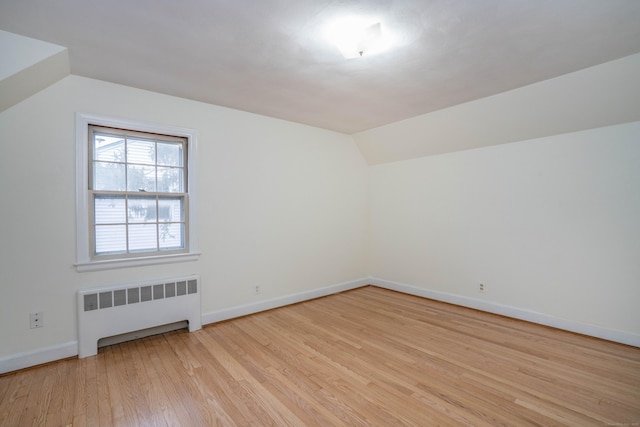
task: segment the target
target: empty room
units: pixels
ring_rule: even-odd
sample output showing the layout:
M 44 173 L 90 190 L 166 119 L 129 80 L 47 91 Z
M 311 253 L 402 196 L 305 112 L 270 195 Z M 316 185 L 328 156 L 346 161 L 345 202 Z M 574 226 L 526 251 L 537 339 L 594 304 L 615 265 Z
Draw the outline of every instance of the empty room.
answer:
M 640 24 L 640 1 L 634 0 L 299 0 L 195 1 L 1 0 L 0 13 L 0 426 L 166 425 L 575 426 L 640 426 Z

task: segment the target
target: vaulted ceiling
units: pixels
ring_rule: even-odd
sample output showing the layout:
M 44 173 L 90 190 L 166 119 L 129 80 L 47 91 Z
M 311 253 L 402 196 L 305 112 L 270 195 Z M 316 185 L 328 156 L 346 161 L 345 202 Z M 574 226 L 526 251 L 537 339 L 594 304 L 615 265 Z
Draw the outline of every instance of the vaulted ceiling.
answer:
M 0 29 L 69 48 L 70 73 L 298 122 L 350 134 L 520 87 L 640 52 L 640 0 L 374 0 L 360 1 L 338 0 L 138 0 L 2 0 L 0 7 Z M 345 15 L 366 15 L 381 23 L 383 30 L 397 34 L 399 43 L 393 49 L 378 55 L 346 60 L 323 35 L 328 22 Z

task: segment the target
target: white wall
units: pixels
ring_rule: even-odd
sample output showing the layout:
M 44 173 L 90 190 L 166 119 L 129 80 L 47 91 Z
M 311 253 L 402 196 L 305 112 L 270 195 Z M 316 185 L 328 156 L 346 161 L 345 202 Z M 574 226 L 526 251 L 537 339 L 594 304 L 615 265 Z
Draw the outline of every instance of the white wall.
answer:
M 461 296 L 468 301 L 487 301 L 494 305 L 541 313 L 550 317 L 628 333 L 640 337 L 640 152 L 640 122 L 626 124 L 514 143 L 390 163 L 371 167 L 371 274 L 381 279 L 449 295 Z M 481 282 L 487 285 L 486 293 L 478 293 L 477 286 Z
M 368 179 L 366 165 L 351 137 L 293 123 L 79 77 L 71 75 L 0 114 L 0 235 L 2 240 L 0 259 L 0 358 L 76 341 L 75 292 L 80 288 L 196 273 L 201 275 L 203 314 L 226 308 L 289 295 L 366 277 L 365 250 Z M 197 129 L 198 133 L 198 205 L 200 261 L 195 262 L 84 273 L 75 271 L 75 112 L 89 113 Z M 44 311 L 45 328 L 29 330 L 29 312 Z M 252 292 L 257 283 L 264 289 L 259 296 Z

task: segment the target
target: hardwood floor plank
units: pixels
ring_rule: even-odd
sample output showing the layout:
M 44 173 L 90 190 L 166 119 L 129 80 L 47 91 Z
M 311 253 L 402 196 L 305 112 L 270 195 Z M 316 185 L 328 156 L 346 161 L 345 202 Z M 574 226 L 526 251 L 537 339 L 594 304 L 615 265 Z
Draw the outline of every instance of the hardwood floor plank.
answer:
M 187 378 L 177 371 L 174 365 L 176 361 L 172 352 L 166 342 L 166 336 L 160 338 L 155 337 L 145 338 L 145 347 L 150 354 L 149 361 L 152 362 L 146 366 L 152 380 L 150 386 L 147 390 L 150 394 L 151 408 L 152 413 L 161 416 L 161 425 L 179 425 L 183 423 L 190 425 L 205 425 L 205 420 L 200 412 L 200 406 L 205 403 L 194 400 L 186 388 Z
M 93 360 L 93 358 L 90 359 L 79 359 L 76 361 L 70 360 L 69 363 L 72 368 L 75 372 L 75 379 L 74 383 L 70 383 L 68 388 L 73 390 L 73 401 L 72 399 L 73 408 L 70 416 L 71 421 L 69 424 L 76 426 L 87 426 L 87 410 L 90 391 L 89 380 L 87 374 L 87 365 L 89 360 Z
M 262 409 L 265 413 L 266 418 L 258 420 L 264 422 L 268 420 L 279 425 L 302 425 L 300 420 L 283 404 L 268 393 L 257 378 L 251 375 L 249 371 L 231 354 L 227 352 L 225 348 L 216 341 L 210 339 L 207 343 L 207 348 L 214 354 L 224 368 L 238 383 L 244 391 L 245 398 L 249 399 L 244 403 L 249 403 L 253 406 Z
M 51 388 L 51 397 L 49 407 L 42 414 L 42 425 L 65 426 L 71 424 L 73 416 L 75 387 L 56 387 L 62 382 L 63 378 L 71 384 L 76 384 L 75 371 L 72 367 L 72 363 L 66 359 L 57 363 L 51 365 L 50 381 L 46 381 L 42 386 Z
M 104 405 L 104 401 L 100 402 L 99 400 L 98 385 L 98 370 L 97 366 L 98 362 L 98 356 L 84 359 L 79 362 L 86 362 L 86 381 L 85 385 L 86 389 L 86 393 L 81 396 L 75 395 L 85 400 L 85 418 L 87 425 L 93 426 L 100 425 L 100 415 L 99 404 Z
M 217 358 L 210 358 L 211 354 L 209 350 L 209 343 L 213 341 L 220 343 L 222 346 L 222 335 L 217 334 L 220 330 L 210 330 L 208 327 L 205 334 L 199 334 L 197 338 L 199 339 L 202 345 L 203 354 L 205 359 L 209 358 L 202 374 L 208 384 L 216 384 L 216 387 L 208 387 L 204 384 L 201 386 L 209 393 L 213 394 L 213 400 L 220 403 L 226 409 L 224 414 L 233 418 L 234 422 L 240 425 L 245 425 L 258 424 L 260 419 L 266 418 L 266 412 L 253 402 L 240 381 L 226 369 L 224 364 Z
M 114 424 L 112 409 L 114 402 L 110 395 L 109 379 L 110 377 L 108 370 L 110 355 L 112 351 L 112 347 L 105 347 L 103 351 L 96 356 L 96 383 L 97 405 L 97 421 L 100 426 L 108 426 Z M 109 405 L 105 405 L 104 402 L 109 402 Z
M 0 402 L 4 402 L 5 398 L 11 387 L 10 384 L 16 377 L 15 373 L 10 373 L 5 375 L 0 375 Z M 0 415 L 2 412 L 2 407 L 0 403 Z
M 96 357 L 61 362 L 0 376 L 0 425 L 15 426 L 48 425 L 98 426 L 103 425 L 169 426 L 340 425 L 374 425 L 567 426 L 640 425 L 640 349 L 374 287 L 366 287 L 211 325 L 193 333 L 178 331 L 103 348 Z
M 422 394 L 418 386 L 412 379 L 416 377 L 410 375 L 406 377 L 404 372 L 400 371 L 393 372 L 389 374 L 385 374 L 392 362 L 388 361 L 393 359 L 398 352 L 392 351 L 386 354 L 376 355 L 371 363 L 362 358 L 353 364 L 357 366 L 368 366 L 367 372 L 361 372 L 362 375 L 372 379 L 368 385 L 371 388 L 384 384 L 386 380 L 392 381 L 397 385 L 400 378 L 406 378 L 406 382 L 401 386 L 409 393 L 413 393 L 414 397 Z M 410 359 L 405 358 L 400 362 L 405 369 L 410 363 L 415 365 L 416 359 L 414 358 Z M 452 402 L 446 401 L 440 397 L 439 405 L 444 408 L 448 408 Z M 481 425 L 481 419 L 465 420 L 476 425 Z M 379 360 L 385 360 L 386 369 L 382 369 L 379 364 Z M 322 325 L 323 329 L 329 321 L 325 316 Z M 364 341 L 358 347 L 364 348 L 368 345 Z M 372 353 L 371 349 L 367 349 L 366 354 L 370 356 Z M 430 381 L 434 381 L 433 373 L 429 375 Z M 385 392 L 390 393 L 390 389 L 386 387 Z M 395 404 L 401 404 L 401 399 Z M 395 350 L 396 347 L 388 347 Z M 380 384 L 375 380 L 381 380 Z M 438 400 L 438 397 L 431 397 Z M 486 402 L 483 403 L 486 408 Z
M 2 398 L 0 401 L 0 425 L 9 425 L 11 415 L 15 418 L 15 414 L 20 412 L 17 409 L 20 399 L 24 395 L 25 383 L 30 380 L 25 371 L 9 374 L 0 377 L 0 385 L 3 389 Z
M 164 409 L 171 405 L 171 400 L 167 395 L 170 390 L 165 389 L 159 378 L 158 371 L 162 366 L 156 367 L 157 357 L 149 341 L 155 341 L 157 337 L 150 339 L 146 338 L 128 343 L 131 351 L 132 368 L 135 373 L 137 388 L 137 392 L 140 403 L 137 407 L 137 416 L 143 425 L 155 426 L 172 425 L 171 422 L 176 423 L 180 421 L 178 418 L 172 417 L 172 413 L 166 414 Z
M 317 394 L 322 390 L 321 386 L 311 381 L 306 380 L 309 372 L 313 372 L 315 362 L 303 364 L 304 360 L 298 353 L 294 354 L 281 351 L 286 347 L 277 341 L 269 341 L 261 345 L 260 351 L 254 351 L 245 356 L 249 366 L 253 359 L 255 365 L 262 368 L 263 382 L 270 386 L 269 381 L 273 381 L 282 394 L 295 403 L 294 408 L 301 405 L 316 418 L 332 425 L 339 425 L 348 421 L 354 421 L 344 410 L 324 399 L 317 399 Z M 249 347 L 253 336 L 258 338 L 266 336 L 259 330 L 259 325 L 246 318 L 246 328 L 238 328 L 238 333 L 234 334 L 234 341 L 243 343 L 243 347 Z M 275 337 L 281 339 L 285 337 Z
M 47 395 L 41 387 L 42 382 L 43 383 L 50 365 L 46 365 L 41 368 L 27 369 L 25 373 L 29 379 L 24 383 L 24 392 L 20 393 L 18 398 L 14 403 L 16 411 L 12 406 L 10 413 L 8 425 L 36 425 L 35 421 L 39 410 L 37 406 Z

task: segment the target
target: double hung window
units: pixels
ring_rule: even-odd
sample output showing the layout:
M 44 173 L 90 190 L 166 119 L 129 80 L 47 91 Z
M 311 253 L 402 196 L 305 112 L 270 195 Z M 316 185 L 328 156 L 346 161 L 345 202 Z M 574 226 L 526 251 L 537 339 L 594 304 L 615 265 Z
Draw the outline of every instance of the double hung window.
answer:
M 176 251 L 181 252 L 187 248 L 187 226 L 185 212 L 188 208 L 186 146 L 187 140 L 183 138 L 95 126 L 89 126 L 90 164 L 89 180 L 91 213 L 90 218 L 91 236 L 91 249 L 93 257 L 128 256 L 134 254 Z
M 194 136 L 188 132 L 160 132 L 164 129 L 117 126 L 128 124 L 102 120 L 93 120 L 87 116 L 80 116 L 78 122 L 78 220 L 78 260 L 77 267 L 80 271 L 106 268 L 182 261 L 186 257 L 195 255 L 190 211 L 193 192 L 192 168 L 194 163 L 190 157 L 193 153 Z

